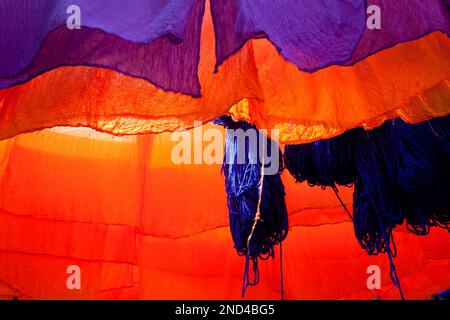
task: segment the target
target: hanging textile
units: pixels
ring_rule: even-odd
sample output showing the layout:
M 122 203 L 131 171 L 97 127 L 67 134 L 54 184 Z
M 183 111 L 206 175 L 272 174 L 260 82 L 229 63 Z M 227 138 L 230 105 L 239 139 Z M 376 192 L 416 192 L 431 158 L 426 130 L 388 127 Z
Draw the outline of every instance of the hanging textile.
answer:
M 353 221 L 355 234 L 362 248 L 371 254 L 387 252 L 391 261 L 396 254 L 396 250 L 392 235 L 393 229 L 405 222 L 408 230 L 419 235 L 428 235 L 431 226 L 440 226 L 450 231 L 450 175 L 449 136 L 448 131 L 450 117 L 444 117 L 413 125 L 408 124 L 400 119 L 389 121 L 382 126 L 371 131 L 356 129 L 335 138 L 302 145 L 286 145 L 284 157 L 287 169 L 300 182 L 307 181 L 312 185 L 329 186 L 355 184 L 353 211 Z M 392 276 L 394 283 L 398 282 L 395 266 L 391 262 Z
M 225 185 L 229 215 L 230 228 L 234 244 L 238 254 L 246 257 L 242 295 L 244 295 L 246 287 L 250 285 L 256 285 L 259 281 L 258 259 L 265 260 L 275 255 L 274 247 L 286 238 L 288 231 L 288 219 L 285 201 L 285 191 L 280 175 L 283 169 L 281 152 L 275 142 L 267 138 L 252 125 L 242 121 L 236 123 L 227 115 L 215 121 L 227 129 L 226 136 L 224 164 L 222 169 L 225 177 Z M 265 174 L 265 168 L 276 165 L 276 172 Z M 249 276 L 249 264 L 252 264 L 253 278 Z M 278 157 L 274 157 L 274 153 L 278 153 Z
M 244 258 L 237 255 L 233 245 L 227 212 L 227 197 L 220 165 L 173 165 L 170 150 L 179 143 L 171 140 L 171 133 L 145 137 L 116 137 L 85 129 L 65 128 L 60 130 L 46 130 L 22 135 L 0 142 L 0 299 L 41 299 L 240 299 Z M 289 218 L 289 234 L 283 243 L 284 290 L 286 299 L 398 299 L 398 295 L 389 278 L 389 265 L 385 255 L 367 255 L 356 241 L 353 225 L 330 188 L 310 187 L 305 183 L 299 185 L 286 169 L 281 176 L 286 192 L 285 200 Z M 393 232 L 398 253 L 395 261 L 404 293 L 408 299 L 423 299 L 450 288 L 450 237 L 445 229 L 432 228 L 427 237 L 418 237 L 397 227 Z M 279 246 L 275 246 L 275 258 L 258 263 L 261 279 L 257 287 L 246 290 L 245 300 L 261 300 L 280 299 Z M 67 290 L 68 265 L 79 265 L 82 272 L 82 290 Z M 366 284 L 369 265 L 378 265 L 381 270 L 381 290 L 368 290 Z M 353 189 L 338 186 L 340 198 L 351 211 Z
M 449 116 L 411 125 L 400 119 L 388 121 L 382 126 L 371 131 L 356 129 L 334 138 L 301 145 L 286 145 L 284 156 L 287 169 L 299 182 L 307 181 L 311 185 L 319 185 L 323 187 L 331 187 L 356 183 L 354 210 L 355 231 L 363 247 L 371 253 L 383 252 L 386 245 L 381 238 L 380 229 L 376 216 L 381 215 L 383 224 L 389 236 L 393 227 L 406 221 L 409 231 L 421 235 L 428 234 L 430 226 L 440 226 L 448 228 L 450 220 L 449 212 L 450 206 L 448 195 L 450 191 Z
M 389 1 L 381 0 L 373 1 L 381 10 L 381 29 L 367 29 L 368 5 L 364 0 L 334 1 L 257 1 L 215 0 L 149 1 L 145 0 L 121 1 L 79 1 L 80 29 L 68 27 L 76 15 L 70 0 L 32 1 L 2 0 L 0 4 L 0 102 L 0 140 L 23 133 L 56 126 L 83 126 L 118 135 L 157 133 L 193 127 L 196 120 L 205 123 L 227 113 L 262 127 L 280 129 L 280 141 L 284 143 L 303 143 L 333 137 L 358 126 L 373 128 L 387 120 L 400 116 L 410 123 L 448 114 L 450 61 L 449 12 L 442 0 Z

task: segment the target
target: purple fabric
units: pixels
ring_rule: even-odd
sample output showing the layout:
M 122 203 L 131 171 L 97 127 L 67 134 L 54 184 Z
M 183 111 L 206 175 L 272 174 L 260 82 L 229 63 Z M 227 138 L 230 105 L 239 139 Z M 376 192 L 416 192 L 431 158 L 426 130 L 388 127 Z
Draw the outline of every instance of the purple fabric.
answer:
M 199 58 L 201 25 L 204 13 L 204 0 L 114 0 L 76 0 L 0 0 L 0 89 L 24 82 L 44 72 L 60 66 L 73 65 L 99 66 L 113 69 L 132 76 L 143 78 L 164 89 L 196 96 L 200 96 L 200 85 L 197 73 Z M 75 3 L 81 8 L 81 30 L 69 30 L 66 26 L 68 6 Z
M 198 75 L 201 27 L 206 0 L 77 0 L 76 4 L 81 7 L 81 30 L 66 29 L 67 7 L 75 2 L 71 0 L 0 0 L 0 89 L 24 82 L 44 72 L 60 66 L 86 65 L 110 68 L 129 75 L 145 79 L 166 90 L 199 96 L 201 91 Z M 241 48 L 248 39 L 266 37 L 274 44 L 283 56 L 303 70 L 311 72 L 332 65 L 350 65 L 378 51 L 402 42 L 415 39 L 437 30 L 450 34 L 448 0 L 282 0 L 210 0 L 216 36 L 217 65 Z M 366 29 L 367 5 L 375 4 L 381 7 L 382 30 Z
M 450 32 L 449 13 L 443 0 L 340 0 L 275 0 L 211 0 L 211 8 L 213 16 L 216 36 L 216 44 L 217 66 L 244 45 L 248 39 L 267 37 L 277 48 L 281 55 L 298 66 L 303 71 L 312 72 L 331 65 L 350 65 L 376 52 L 401 42 L 412 40 L 434 31 Z M 367 10 L 368 5 L 379 5 L 381 9 L 381 30 L 370 30 L 366 28 Z
M 360 41 L 349 63 L 354 63 L 365 58 L 370 55 L 385 48 L 394 46 L 398 43 L 417 39 L 425 35 L 435 31 L 441 31 L 450 36 L 450 13 L 444 2 L 440 0 L 369 0 L 370 4 L 378 5 L 381 9 L 381 14 L 382 26 L 381 30 L 370 30 L 366 29 L 364 35 Z

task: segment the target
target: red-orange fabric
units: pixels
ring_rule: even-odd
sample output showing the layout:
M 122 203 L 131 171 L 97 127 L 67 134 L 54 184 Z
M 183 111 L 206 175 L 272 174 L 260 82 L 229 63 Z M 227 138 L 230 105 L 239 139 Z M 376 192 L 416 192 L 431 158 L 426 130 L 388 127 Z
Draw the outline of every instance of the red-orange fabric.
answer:
M 85 130 L 64 128 L 23 135 L 0 142 L 0 297 L 8 299 L 15 295 L 22 299 L 201 299 L 239 299 L 245 258 L 236 256 L 227 224 L 227 209 L 223 178 L 220 174 L 220 165 L 174 165 L 171 159 L 172 142 L 169 134 L 120 138 Z M 285 297 L 289 299 L 399 299 L 398 292 L 392 285 L 389 276 L 389 265 L 386 256 L 371 257 L 360 248 L 353 233 L 352 225 L 332 191 L 297 184 L 286 171 L 283 175 L 290 221 L 290 232 L 283 246 Z M 394 235 L 398 249 L 397 268 L 407 299 L 421 299 L 450 287 L 450 238 L 445 230 L 433 229 L 428 237 L 418 237 L 399 229 Z M 245 299 L 280 299 L 280 273 L 277 247 L 277 259 L 260 262 L 261 284 L 247 290 Z M 366 285 L 368 265 L 380 265 L 382 273 L 381 290 L 368 290 Z M 68 265 L 78 265 L 81 269 L 81 290 L 69 290 L 66 285 Z M 351 208 L 352 189 L 343 188 L 340 193 L 347 205 Z
M 374 127 L 382 124 L 384 120 L 400 117 L 409 122 L 417 122 L 449 114 L 450 86 L 450 38 L 441 32 L 435 32 L 416 40 L 403 43 L 381 51 L 351 66 L 331 66 L 313 73 L 305 72 L 283 58 L 271 43 L 264 39 L 252 40 L 220 66 L 217 73 L 213 73 L 215 66 L 215 38 L 210 14 L 207 8 L 202 30 L 199 75 L 203 97 L 197 98 L 165 91 L 142 79 L 134 78 L 112 70 L 92 67 L 62 67 L 43 74 L 26 83 L 0 91 L 0 139 L 10 138 L 18 134 L 56 126 L 84 126 L 119 135 L 129 134 L 158 133 L 193 127 L 194 121 L 209 122 L 229 112 L 236 119 L 244 119 L 256 124 L 258 128 L 280 129 L 280 140 L 285 143 L 302 143 L 332 137 L 359 126 Z

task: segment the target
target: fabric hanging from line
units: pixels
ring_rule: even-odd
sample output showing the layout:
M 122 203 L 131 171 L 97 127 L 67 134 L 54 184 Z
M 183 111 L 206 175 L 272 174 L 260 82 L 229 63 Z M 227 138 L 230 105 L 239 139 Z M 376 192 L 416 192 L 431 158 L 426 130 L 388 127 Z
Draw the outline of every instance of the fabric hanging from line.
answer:
M 63 66 L 89 66 L 107 68 L 138 78 L 142 78 L 165 90 L 180 92 L 194 96 L 200 96 L 200 86 L 197 70 L 199 61 L 200 37 L 205 4 L 205 0 L 172 0 L 163 2 L 142 0 L 111 2 L 107 0 L 82 0 L 75 2 L 68 0 L 43 0 L 25 1 L 5 0 L 0 3 L 0 35 L 0 48 L 0 88 L 6 88 L 16 84 L 25 82 L 45 72 Z M 80 8 L 80 30 L 72 30 L 67 27 L 68 8 L 75 4 Z
M 176 144 L 168 133 L 147 137 L 115 137 L 84 129 L 66 128 L 62 130 L 47 130 L 18 136 L 0 143 L 0 297 L 10 300 L 13 295 L 27 299 L 240 299 L 242 282 L 243 258 L 238 256 L 234 248 L 227 216 L 227 199 L 220 165 L 173 165 L 170 152 Z M 354 236 L 353 224 L 338 202 L 333 191 L 296 183 L 286 169 L 281 176 L 286 192 L 286 205 L 289 216 L 289 235 L 283 243 L 284 292 L 287 299 L 399 299 L 389 279 L 389 264 L 386 255 L 368 256 L 361 248 Z M 395 262 L 405 295 L 409 299 L 423 299 L 449 288 L 450 239 L 446 230 L 432 227 L 427 237 L 418 237 L 406 231 L 405 227 L 397 227 L 393 232 L 398 253 Z M 245 299 L 280 299 L 280 272 L 278 259 L 269 259 L 259 264 L 261 280 L 257 287 L 247 289 Z M 73 264 L 81 266 L 83 283 L 81 290 L 66 290 L 67 279 L 66 267 Z M 381 267 L 382 290 L 368 290 L 366 284 L 370 264 Z M 340 196 L 351 212 L 353 188 L 338 187 Z M 279 257 L 277 245 L 275 255 Z
M 71 31 L 67 26 L 68 10 L 73 4 L 70 0 L 19 2 L 12 0 L 4 0 L 0 6 L 1 33 L 0 74 L 0 89 L 28 80 L 42 73 L 60 66 L 80 65 L 104 67 L 145 79 L 164 89 L 198 96 L 200 92 L 197 70 L 199 59 L 200 37 L 206 0 L 172 0 L 164 3 L 144 0 L 135 0 L 131 3 L 110 3 L 104 0 L 95 1 L 81 0 L 76 3 L 80 11 L 80 30 Z M 351 65 L 379 51 L 400 43 L 417 39 L 435 31 L 441 31 L 450 34 L 449 24 L 450 14 L 441 0 L 414 1 L 408 0 L 391 1 L 379 0 L 370 4 L 379 6 L 383 16 L 383 29 L 371 30 L 366 25 L 368 4 L 364 0 L 307 2 L 286 1 L 279 3 L 268 0 L 259 1 L 211 0 L 211 11 L 216 37 L 216 66 L 235 53 L 250 39 L 267 38 L 287 60 L 295 64 L 299 69 L 309 72 L 322 69 L 332 65 Z
M 198 297 L 218 294 L 205 289 L 209 283 L 198 279 L 200 266 L 216 279 L 227 242 L 207 260 L 204 256 L 211 242 L 227 239 L 218 211 L 205 222 L 188 224 L 188 217 L 201 213 L 204 199 L 198 173 L 204 174 L 207 193 L 211 184 L 207 171 L 175 168 L 156 155 L 154 141 L 161 138 L 140 137 L 136 140 L 98 141 L 48 132 L 22 136 L 18 134 L 55 126 L 85 126 L 118 135 L 161 132 L 192 127 L 194 120 L 206 122 L 228 112 L 236 118 L 249 121 L 261 128 L 278 128 L 282 142 L 301 143 L 332 137 L 359 126 L 374 128 L 387 119 L 400 116 L 408 122 L 416 122 L 448 114 L 450 61 L 449 14 L 442 1 L 377 1 L 383 10 L 390 13 L 379 32 L 364 30 L 365 1 L 307 3 L 309 10 L 291 10 L 300 4 L 291 1 L 283 2 L 211 1 L 212 14 L 203 0 L 168 1 L 163 5 L 137 0 L 125 10 L 98 10 L 98 5 L 109 6 L 104 2 L 81 1 L 87 10 L 82 29 L 71 33 L 64 28 L 67 0 L 23 2 L 5 0 L 0 3 L 1 30 L 0 45 L 0 140 L 15 137 L 1 142 L 0 187 L 1 240 L 0 245 L 1 288 L 25 298 L 57 294 L 68 295 L 54 282 L 64 276 L 64 266 L 74 260 L 86 267 L 91 286 L 78 294 L 83 297 L 159 297 L 188 294 Z M 355 229 L 361 244 L 376 253 L 390 248 L 391 227 L 405 220 L 408 229 L 424 235 L 432 224 L 448 226 L 448 193 L 448 185 L 432 192 L 442 177 L 430 174 L 428 165 L 397 157 L 396 149 L 383 147 L 391 129 L 382 127 L 377 137 L 357 140 L 356 168 L 328 177 L 326 171 L 311 183 L 347 182 L 356 171 Z M 338 258 L 323 249 L 323 237 L 333 230 L 347 240 L 349 222 L 340 216 L 332 216 L 339 225 L 331 229 L 328 210 L 315 210 L 323 219 L 294 215 L 293 225 L 301 228 L 295 246 L 287 247 L 287 257 L 313 257 L 308 270 L 321 270 L 320 278 L 302 278 L 301 270 L 307 263 L 296 268 L 300 274 L 289 274 L 287 283 L 301 285 L 305 292 L 287 288 L 287 296 L 314 295 L 316 288 L 322 288 L 320 298 L 327 294 L 345 297 L 369 295 L 361 282 L 342 289 L 337 283 L 332 294 L 321 280 L 329 274 L 330 279 L 338 278 L 335 270 L 351 245 L 329 244 L 342 255 Z M 415 283 L 404 288 L 409 297 L 424 295 L 424 282 L 429 294 L 448 287 L 443 271 L 448 270 L 445 242 L 448 238 L 438 236 L 423 246 L 414 241 L 415 257 L 406 256 L 406 277 Z M 394 130 L 408 138 L 394 141 L 406 156 L 422 151 L 425 158 L 442 169 L 432 144 L 408 145 L 410 133 L 406 124 Z M 174 169 L 196 177 L 193 185 L 183 184 L 174 176 L 171 184 L 166 179 Z M 386 183 L 409 201 L 394 202 L 377 187 Z M 175 257 L 192 263 L 185 270 L 173 265 L 173 253 L 182 246 L 189 255 Z M 378 234 L 360 218 L 361 212 L 374 221 L 389 237 Z M 177 202 L 160 195 L 163 190 L 172 194 L 176 180 L 180 183 Z M 396 248 L 409 248 L 412 242 L 400 232 Z M 446 136 L 448 127 L 435 124 L 430 128 L 438 137 Z M 384 173 L 373 182 L 361 167 Z M 381 157 L 394 159 L 395 166 L 387 169 L 377 160 Z M 310 235 L 309 248 L 301 248 L 310 227 L 318 228 Z M 55 230 L 51 244 L 41 230 Z M 25 266 L 44 265 L 48 275 Z M 345 169 L 351 161 L 339 159 L 336 164 Z M 291 25 L 292 21 L 308 21 L 309 30 L 302 25 Z M 237 276 L 232 272 L 221 278 L 224 283 Z M 344 30 L 342 38 L 336 39 L 335 27 Z M 151 292 L 157 279 L 161 287 L 158 293 Z M 406 209 L 406 217 L 397 216 L 397 208 Z M 176 213 L 155 216 L 150 213 L 172 211 Z M 368 189 L 374 191 L 376 199 L 367 198 Z M 374 209 L 372 202 L 388 206 Z M 132 187 L 125 192 L 120 189 L 122 184 Z M 273 10 L 261 10 L 262 5 L 271 6 Z M 116 25 L 110 13 L 122 22 Z M 190 201 L 193 205 L 192 210 L 183 205 Z M 217 58 L 214 54 L 214 39 L 217 44 Z M 341 269 L 349 268 L 351 257 Z M 45 282 L 49 291 L 40 292 Z M 330 266 L 324 265 L 323 258 L 330 261 Z M 132 213 L 123 218 L 123 210 Z M 272 182 L 279 187 L 279 177 Z M 424 184 L 410 183 L 422 179 Z M 179 290 L 173 293 L 174 282 Z
M 134 0 L 132 6 L 109 14 L 112 9 L 103 0 L 93 4 L 83 1 L 82 30 L 68 30 L 64 28 L 67 15 L 63 8 L 68 2 L 64 0 L 51 2 L 39 0 L 28 3 L 6 0 L 0 3 L 1 29 L 0 89 L 0 139 L 12 137 L 18 134 L 55 126 L 85 126 L 119 135 L 162 132 L 193 127 L 195 119 L 206 123 L 228 112 L 237 120 L 241 119 L 256 124 L 258 128 L 278 128 L 283 143 L 302 143 L 332 137 L 359 126 L 370 128 L 380 125 L 385 119 L 401 117 L 410 123 L 448 114 L 450 61 L 450 40 L 448 36 L 448 10 L 437 0 L 405 2 L 378 1 L 385 14 L 382 29 L 357 32 L 366 22 L 360 19 L 365 9 L 363 0 L 340 3 L 329 1 L 320 4 L 308 2 L 308 10 L 286 10 L 301 5 L 291 1 L 281 4 L 263 2 L 273 9 L 263 11 L 260 2 L 211 1 L 212 7 L 200 0 L 169 1 L 159 7 L 148 8 L 150 1 Z M 321 32 L 332 29 L 345 26 L 339 45 L 324 46 L 335 39 L 336 32 Z M 291 32 L 299 29 L 316 36 L 309 43 L 305 37 L 295 38 Z M 313 16 L 323 16 L 330 24 L 320 24 Z M 122 18 L 120 24 L 114 24 L 111 17 Z M 306 29 L 301 21 L 313 21 Z M 105 5 L 105 11 L 97 10 L 99 5 Z M 286 26 L 287 21 L 300 21 Z M 218 73 L 212 73 L 218 63 Z M 291 20 L 302 17 L 306 20 Z M 307 71 L 322 69 L 312 73 Z
M 224 159 L 222 170 L 225 177 L 225 188 L 227 195 L 230 228 L 235 248 L 238 254 L 246 257 L 243 283 L 242 296 L 244 296 L 247 287 L 257 285 L 260 278 L 258 264 L 259 259 L 264 260 L 275 257 L 275 246 L 283 241 L 288 233 L 288 215 L 285 200 L 285 189 L 280 175 L 283 169 L 282 155 L 277 144 L 264 136 L 252 125 L 242 121 L 236 123 L 228 116 L 223 116 L 214 122 L 226 127 L 226 137 Z M 268 166 L 275 166 L 277 173 L 263 174 Z M 274 157 L 273 152 L 278 153 L 278 157 Z M 253 267 L 250 272 L 250 263 Z M 249 276 L 252 271 L 253 277 Z
M 276 47 L 278 52 L 287 60 L 295 64 L 302 71 L 313 72 L 332 65 L 351 65 L 379 51 L 403 42 L 420 38 L 432 31 L 439 30 L 449 35 L 450 13 L 441 0 L 424 1 L 412 0 L 378 0 L 369 2 L 362 0 L 340 1 L 329 0 L 315 1 L 288 1 L 276 2 L 269 0 L 254 1 L 250 0 L 215 0 L 210 3 L 217 39 L 217 61 L 218 65 L 241 48 L 248 39 L 267 38 Z M 367 28 L 368 8 L 376 4 L 380 9 L 381 22 L 380 29 Z

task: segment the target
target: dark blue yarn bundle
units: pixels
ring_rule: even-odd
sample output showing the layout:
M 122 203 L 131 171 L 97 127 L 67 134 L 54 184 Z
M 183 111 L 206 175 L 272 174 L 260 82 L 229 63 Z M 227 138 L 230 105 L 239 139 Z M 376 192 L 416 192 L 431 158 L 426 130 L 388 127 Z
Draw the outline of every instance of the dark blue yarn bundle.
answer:
M 332 139 L 322 140 L 312 143 L 296 145 L 287 145 L 285 148 L 285 154 L 284 158 L 286 166 L 289 171 L 299 183 L 305 181 L 311 186 L 331 187 L 336 184 L 341 185 L 350 185 L 354 183 L 356 178 L 355 149 L 356 142 L 354 132 L 350 131 Z
M 227 135 L 225 149 L 225 159 L 222 169 L 225 178 L 229 215 L 230 228 L 235 247 L 239 255 L 246 255 L 246 260 L 243 284 L 243 296 L 248 285 L 257 285 L 259 280 L 258 259 L 267 259 L 274 256 L 274 247 L 286 238 L 288 231 L 288 218 L 285 200 L 285 191 L 280 175 L 283 169 L 282 155 L 279 149 L 279 165 L 278 173 L 273 175 L 263 175 L 262 189 L 260 192 L 261 172 L 262 163 L 259 156 L 260 148 L 266 148 L 269 157 L 271 148 L 273 142 L 269 138 L 258 139 L 257 154 L 252 154 L 252 149 L 247 138 L 245 141 L 245 146 L 239 145 L 243 142 L 230 133 L 230 129 L 241 129 L 245 132 L 253 129 L 259 138 L 260 134 L 253 125 L 243 121 L 235 122 L 228 116 L 224 116 L 214 122 L 227 128 Z M 238 148 L 245 148 L 245 163 L 238 163 L 238 157 L 237 152 Z M 252 262 L 253 270 L 253 276 L 250 280 L 249 272 L 250 262 Z M 260 219 L 255 223 L 255 219 L 259 206 Z M 263 140 L 265 145 L 260 145 Z
M 361 128 L 351 130 L 335 138 L 302 145 L 286 145 L 284 157 L 287 169 L 300 182 L 307 181 L 310 185 L 330 186 L 355 184 L 353 215 L 355 234 L 361 246 L 371 254 L 387 252 L 391 263 L 392 279 L 398 286 L 398 280 L 392 260 L 396 253 L 392 235 L 393 228 L 405 222 L 409 231 L 419 235 L 427 235 L 431 226 L 440 226 L 450 231 L 450 117 L 447 116 L 412 125 L 406 123 L 400 119 L 385 122 L 382 126 L 371 131 L 366 131 Z
M 369 132 L 358 130 L 357 146 L 355 156 L 357 165 L 358 177 L 355 193 L 354 210 L 354 221 L 356 234 L 363 248 L 374 254 L 386 251 L 389 240 L 384 239 L 380 231 L 387 232 L 387 238 L 391 239 L 391 232 L 394 227 L 405 222 L 409 231 L 419 235 L 428 235 L 431 226 L 439 226 L 449 229 L 450 223 L 450 157 L 448 128 L 450 117 L 432 120 L 412 125 L 406 123 L 400 119 L 386 122 L 383 126 Z

